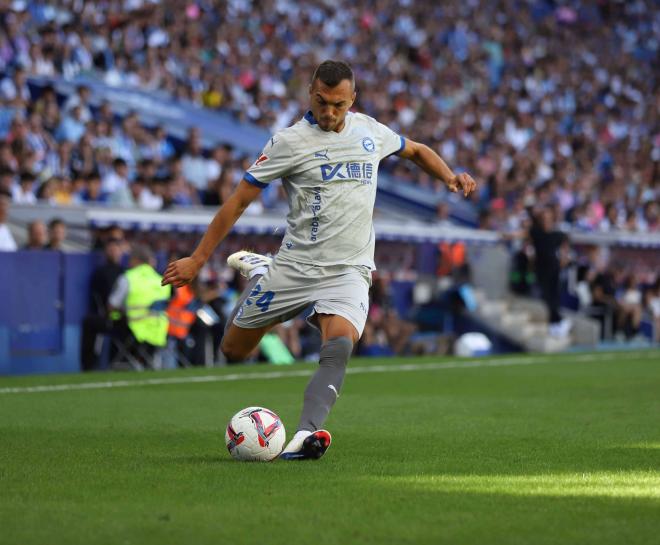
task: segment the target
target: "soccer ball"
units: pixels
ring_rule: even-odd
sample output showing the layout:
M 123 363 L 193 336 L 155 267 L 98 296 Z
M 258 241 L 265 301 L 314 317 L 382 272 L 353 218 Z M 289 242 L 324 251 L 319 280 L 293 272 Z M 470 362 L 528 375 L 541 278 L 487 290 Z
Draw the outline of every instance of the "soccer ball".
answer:
M 283 449 L 286 438 L 285 428 L 280 419 L 274 412 L 262 407 L 248 407 L 235 414 L 230 421 L 226 429 L 225 436 L 226 445 L 229 452 L 234 459 L 242 461 L 270 461 L 276 458 Z

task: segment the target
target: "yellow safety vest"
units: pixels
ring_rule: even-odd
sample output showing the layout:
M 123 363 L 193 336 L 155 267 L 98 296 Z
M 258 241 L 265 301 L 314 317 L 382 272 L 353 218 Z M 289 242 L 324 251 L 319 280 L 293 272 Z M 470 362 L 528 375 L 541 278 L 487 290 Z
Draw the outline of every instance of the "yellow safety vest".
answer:
M 129 327 L 136 339 L 140 342 L 144 342 L 154 346 L 165 346 L 167 342 L 167 333 L 169 324 L 164 304 L 162 310 L 155 310 L 151 308 L 155 302 L 165 302 L 169 299 L 171 292 L 171 286 L 161 286 L 162 277 L 148 264 L 143 264 L 130 269 L 125 273 L 128 283 L 128 293 L 126 301 L 126 314 Z

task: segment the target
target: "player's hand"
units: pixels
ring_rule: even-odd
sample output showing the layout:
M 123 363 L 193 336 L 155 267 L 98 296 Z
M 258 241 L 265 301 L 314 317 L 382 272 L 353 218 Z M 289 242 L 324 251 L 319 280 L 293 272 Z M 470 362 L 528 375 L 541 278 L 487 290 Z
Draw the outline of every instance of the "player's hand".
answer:
M 190 257 L 186 257 L 170 263 L 167 268 L 163 276 L 161 284 L 163 286 L 170 284 L 176 287 L 180 287 L 189 283 L 196 277 L 202 265 L 192 258 Z
M 448 189 L 452 192 L 456 192 L 462 189 L 465 197 L 469 196 L 476 188 L 476 182 L 468 173 L 462 173 L 455 176 L 447 185 Z

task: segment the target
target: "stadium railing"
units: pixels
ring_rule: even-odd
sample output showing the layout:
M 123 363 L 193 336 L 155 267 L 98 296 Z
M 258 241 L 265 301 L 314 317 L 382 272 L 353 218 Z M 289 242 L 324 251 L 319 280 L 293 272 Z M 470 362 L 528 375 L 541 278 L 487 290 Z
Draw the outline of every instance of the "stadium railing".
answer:
M 75 227 L 105 227 L 116 224 L 128 230 L 176 232 L 204 232 L 218 209 L 214 207 L 190 207 L 160 211 L 145 211 L 137 209 L 109 208 L 104 206 L 66 207 L 53 207 L 47 204 L 27 205 L 13 204 L 10 213 L 10 220 L 26 224 L 37 219 L 48 221 L 56 217 L 63 218 L 66 223 Z M 469 244 L 503 244 L 501 234 L 493 231 L 435 224 L 414 219 L 389 219 L 375 216 L 374 225 L 377 239 L 410 242 L 464 241 Z M 660 249 L 660 233 L 638 233 L 620 232 L 596 233 L 572 230 L 566 232 L 574 244 L 612 247 L 610 246 L 655 250 Z M 264 213 L 258 216 L 243 215 L 235 226 L 235 232 L 242 234 L 282 234 L 286 226 L 286 218 L 281 214 Z

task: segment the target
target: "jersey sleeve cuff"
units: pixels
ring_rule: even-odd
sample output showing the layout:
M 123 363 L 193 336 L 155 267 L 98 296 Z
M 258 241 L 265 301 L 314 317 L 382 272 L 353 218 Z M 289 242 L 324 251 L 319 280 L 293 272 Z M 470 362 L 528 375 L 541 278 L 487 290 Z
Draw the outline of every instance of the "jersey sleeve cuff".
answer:
M 254 177 L 254 176 L 247 172 L 246 171 L 243 177 L 250 184 L 260 188 L 265 188 L 269 185 L 266 183 L 261 182 Z
M 398 150 L 393 153 L 397 155 L 404 150 L 405 146 L 405 139 L 403 136 L 399 136 L 400 140 L 400 146 Z
M 400 152 L 404 150 L 405 146 L 405 139 L 404 137 L 399 135 L 400 141 L 400 145 L 398 149 L 383 157 L 383 159 L 385 159 L 394 155 L 398 155 Z

